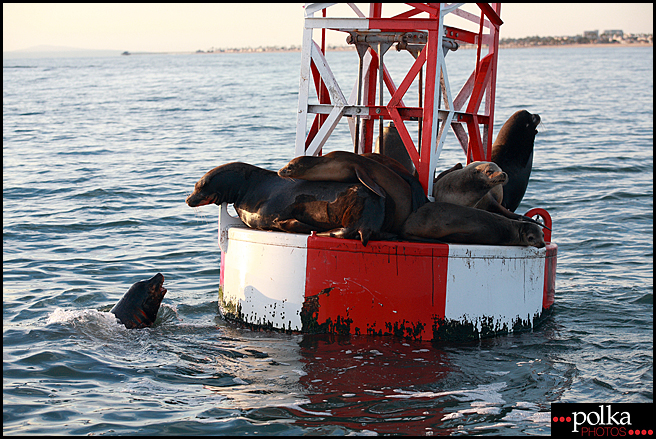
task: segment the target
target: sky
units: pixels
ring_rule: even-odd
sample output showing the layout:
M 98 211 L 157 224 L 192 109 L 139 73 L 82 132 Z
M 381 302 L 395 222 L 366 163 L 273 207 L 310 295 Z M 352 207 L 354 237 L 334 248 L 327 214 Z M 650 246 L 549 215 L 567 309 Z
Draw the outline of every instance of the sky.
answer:
M 301 45 L 304 11 L 302 3 L 180 4 L 163 3 L 133 4 L 37 4 L 33 3 L 21 4 L 3 3 L 3 51 L 22 50 L 44 45 L 100 50 L 114 50 L 138 52 L 188 52 L 218 48 L 234 48 Z M 501 7 L 501 38 L 520 38 L 530 36 L 578 36 L 587 30 L 621 29 L 626 33 L 653 33 L 653 4 L 599 3 L 570 4 L 504 3 Z M 328 16 L 355 16 L 344 3 L 329 8 Z M 328 31 L 327 44 L 345 45 L 345 33 Z M 383 16 L 405 10 L 398 4 L 383 4 Z M 368 5 L 357 3 L 364 13 L 368 13 Z M 464 8 L 477 8 L 474 4 Z

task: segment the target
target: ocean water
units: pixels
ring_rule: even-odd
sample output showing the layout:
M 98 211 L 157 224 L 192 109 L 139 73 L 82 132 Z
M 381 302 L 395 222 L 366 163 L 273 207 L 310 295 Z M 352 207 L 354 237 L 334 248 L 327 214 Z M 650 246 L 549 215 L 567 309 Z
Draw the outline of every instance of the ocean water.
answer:
M 183 202 L 199 178 L 212 167 L 236 160 L 276 170 L 293 157 L 300 53 L 272 53 L 3 60 L 3 434 L 162 434 L 273 435 L 480 434 L 549 435 L 552 402 L 653 402 L 653 48 L 582 48 L 502 49 L 499 60 L 494 134 L 512 113 L 524 108 L 543 117 L 536 140 L 533 174 L 519 212 L 542 206 L 553 216 L 553 241 L 559 245 L 554 315 L 534 331 L 458 345 L 441 345 L 384 337 L 337 338 L 251 331 L 226 324 L 217 308 L 220 252 L 217 243 L 217 205 L 191 209 Z M 107 311 L 134 282 L 163 272 L 168 290 L 154 328 L 126 330 Z M 329 52 L 328 59 L 347 96 L 358 71 L 355 52 Z M 463 50 L 447 55 L 450 86 L 456 91 L 472 67 L 472 51 Z M 445 169 L 465 159 L 453 135 L 449 136 L 438 169 Z M 408 53 L 386 55 L 395 82 L 412 61 Z M 325 150 L 344 148 L 349 133 L 343 120 Z

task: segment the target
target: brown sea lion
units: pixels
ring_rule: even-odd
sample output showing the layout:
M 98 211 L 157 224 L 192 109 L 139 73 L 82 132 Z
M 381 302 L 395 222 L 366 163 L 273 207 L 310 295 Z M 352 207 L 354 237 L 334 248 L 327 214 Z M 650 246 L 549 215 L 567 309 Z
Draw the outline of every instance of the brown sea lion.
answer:
M 539 248 L 545 247 L 544 236 L 541 227 L 533 223 L 513 220 L 496 214 L 479 209 L 441 202 L 429 202 L 408 217 L 402 228 L 401 235 L 404 239 L 431 242 L 445 242 L 469 244 L 502 245 L 533 246 Z
M 387 167 L 373 160 L 354 153 L 343 151 L 335 151 L 322 156 L 300 156 L 295 158 L 277 172 L 280 176 L 315 181 L 360 182 L 376 194 L 393 201 L 393 207 L 386 203 L 386 214 L 393 217 L 391 232 L 398 233 L 405 220 L 412 211 L 412 200 L 410 186 L 396 173 Z
M 441 173 L 434 179 L 433 196 L 435 201 L 446 202 L 480 209 L 501 215 L 515 220 L 532 222 L 539 225 L 544 226 L 531 218 L 512 212 L 501 205 L 503 194 L 503 186 L 507 181 L 507 175 L 496 163 L 479 161 L 471 163 L 463 168 L 462 164 L 458 163 L 452 168 Z
M 385 227 L 385 202 L 383 198 L 373 193 L 362 185 L 329 181 L 322 182 L 316 181 L 296 180 L 280 177 L 276 172 L 239 162 L 233 162 L 215 168 L 205 174 L 195 185 L 193 193 L 187 197 L 186 202 L 189 206 L 194 207 L 210 204 L 232 203 L 241 220 L 250 228 L 308 234 L 315 230 L 319 235 L 346 238 L 360 238 L 364 245 Z
M 163 298 L 167 291 L 163 286 L 164 280 L 164 276 L 160 273 L 158 273 L 149 280 L 143 280 L 135 283 L 130 288 L 114 307 L 110 310 L 128 329 L 150 327 L 155 321 Z
M 525 193 L 531 173 L 535 138 L 537 132 L 536 128 L 540 122 L 540 115 L 532 114 L 524 109 L 513 114 L 502 127 L 492 147 L 491 161 L 499 165 L 508 175 L 508 181 L 503 187 L 503 198 L 501 205 L 513 212 L 517 209 Z
M 380 136 L 377 137 L 375 144 L 375 153 L 378 153 L 384 156 L 392 158 L 404 167 L 411 174 L 416 172 L 415 166 L 410 157 L 394 123 L 390 122 L 388 126 L 383 129 L 383 137 L 382 148 L 381 145 Z
M 492 190 L 505 184 L 507 179 L 507 175 L 496 163 L 478 161 L 471 163 L 463 168 L 461 164 L 458 164 L 448 172 L 443 172 L 435 179 L 433 187 L 433 196 L 435 201 L 446 202 L 471 207 L 475 207 L 481 200 L 486 195 Z
M 416 176 L 407 170 L 405 166 L 398 161 L 391 157 L 377 153 L 364 153 L 360 155 L 369 158 L 388 167 L 394 171 L 410 185 L 412 194 L 412 211 L 415 211 L 424 204 L 429 201 L 425 194 L 422 186 Z

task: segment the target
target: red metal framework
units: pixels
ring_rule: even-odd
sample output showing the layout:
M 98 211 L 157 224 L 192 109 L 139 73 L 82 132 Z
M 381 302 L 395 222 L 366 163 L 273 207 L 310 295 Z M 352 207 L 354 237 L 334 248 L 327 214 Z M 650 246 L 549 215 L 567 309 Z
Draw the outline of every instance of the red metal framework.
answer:
M 431 194 L 434 173 L 446 136 L 444 127 L 451 126 L 467 157 L 467 161 L 490 160 L 494 109 L 500 18 L 500 4 L 478 3 L 478 14 L 459 9 L 462 4 L 424 3 L 408 3 L 406 11 L 391 17 L 383 17 L 382 4 L 371 4 L 367 17 L 353 3 L 349 5 L 357 17 L 327 17 L 328 4 L 306 4 L 295 155 L 320 155 L 322 147 L 342 117 L 348 117 L 355 152 L 362 153 L 372 151 L 376 122 L 382 135 L 382 121 L 393 121 L 416 169 L 421 183 L 427 194 Z M 355 45 L 360 59 L 358 79 L 353 91 L 347 100 L 329 67 L 325 57 L 325 29 L 349 33 L 351 43 Z M 456 50 L 462 43 L 476 45 L 476 60 L 472 73 L 454 98 L 451 93 L 445 61 L 447 50 Z M 384 64 L 384 54 L 395 42 L 398 50 L 406 49 L 417 58 L 397 88 Z M 478 33 L 445 25 L 444 20 L 449 13 L 478 24 Z M 419 97 L 417 106 L 405 106 L 403 99 L 411 85 L 419 77 Z M 314 81 L 319 103 L 312 106 L 308 101 L 310 72 Z M 406 124 L 410 121 L 418 121 L 418 129 L 415 141 Z M 312 40 L 313 29 L 322 29 L 321 47 Z M 391 97 L 387 103 L 383 102 L 383 82 Z M 308 114 L 315 114 L 311 129 L 307 130 Z M 313 17 L 320 10 L 323 17 Z M 484 97 L 486 106 L 480 109 Z M 487 47 L 487 54 L 482 53 L 483 47 Z

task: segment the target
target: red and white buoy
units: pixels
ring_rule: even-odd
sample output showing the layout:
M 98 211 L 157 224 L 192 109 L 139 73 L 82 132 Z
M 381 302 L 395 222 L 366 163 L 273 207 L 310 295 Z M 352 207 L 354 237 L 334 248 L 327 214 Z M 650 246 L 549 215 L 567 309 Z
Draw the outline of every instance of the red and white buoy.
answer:
M 554 301 L 557 245 L 551 242 L 550 232 L 545 229 L 546 248 L 379 241 L 370 241 L 365 248 L 360 241 L 249 229 L 237 218 L 230 215 L 224 202 L 219 213 L 219 244 L 222 252 L 219 303 L 224 317 L 246 324 L 275 329 L 310 333 L 323 332 L 346 334 L 389 334 L 416 339 L 459 341 L 532 328 L 551 311 Z M 412 3 L 406 11 L 392 17 L 382 17 L 382 4 L 371 4 L 368 18 L 352 3 L 353 17 L 327 18 L 326 4 L 306 4 L 295 155 L 318 155 L 338 122 L 346 116 L 351 130 L 354 152 L 371 152 L 376 125 L 382 141 L 384 120 L 393 121 L 427 195 L 432 193 L 433 177 L 449 126 L 453 129 L 469 161 L 490 160 L 500 20 L 500 4 L 478 4 L 479 14 L 467 12 L 454 5 Z M 358 80 L 347 100 L 324 57 L 326 28 L 347 33 L 359 56 Z M 468 80 L 455 96 L 451 93 L 444 55 L 464 43 L 476 45 L 476 63 Z M 397 88 L 384 66 L 384 54 L 393 44 L 412 53 L 416 60 Z M 478 33 L 445 25 L 444 20 L 449 13 L 478 24 Z M 419 105 L 408 107 L 402 102 L 409 86 L 419 77 Z M 540 216 L 551 229 L 551 216 L 543 209 L 531 209 L 526 216 Z M 313 78 L 318 103 L 310 104 L 310 78 Z M 312 38 L 314 28 L 323 30 L 321 47 Z M 417 123 L 415 140 L 405 124 Z M 386 104 L 381 97 L 384 84 L 391 97 Z M 309 132 L 307 128 L 309 114 L 315 114 Z M 320 10 L 323 17 L 313 17 Z

